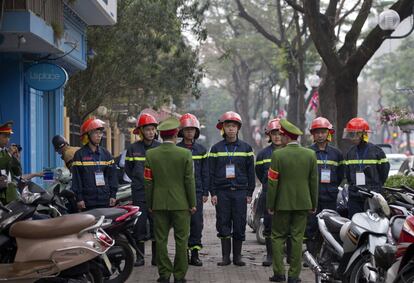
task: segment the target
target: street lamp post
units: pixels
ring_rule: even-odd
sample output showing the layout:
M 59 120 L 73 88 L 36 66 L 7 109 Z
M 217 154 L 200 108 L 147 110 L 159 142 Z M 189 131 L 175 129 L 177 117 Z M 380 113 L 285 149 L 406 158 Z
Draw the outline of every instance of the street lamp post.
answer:
M 390 9 L 382 12 L 379 16 L 379 21 L 378 23 L 380 28 L 385 31 L 391 31 L 396 29 L 400 23 L 400 17 L 398 13 L 395 11 Z M 414 24 L 412 24 L 410 29 L 407 33 L 403 35 L 395 36 L 389 35 L 384 37 L 384 38 L 389 39 L 399 39 L 404 38 L 410 35 L 414 30 Z M 413 8 L 413 13 L 412 13 L 414 16 L 414 5 L 413 3 L 412 10 Z

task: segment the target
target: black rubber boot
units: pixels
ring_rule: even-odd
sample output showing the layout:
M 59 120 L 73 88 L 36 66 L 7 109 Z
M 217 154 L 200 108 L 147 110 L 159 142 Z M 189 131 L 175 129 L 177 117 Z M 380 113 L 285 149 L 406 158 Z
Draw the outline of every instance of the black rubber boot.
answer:
M 197 249 L 192 249 L 191 251 L 191 255 L 190 259 L 189 264 L 195 266 L 202 266 L 202 263 L 200 259 L 199 258 L 199 254 Z
M 157 264 L 156 259 L 156 242 L 154 241 L 152 241 L 152 246 L 151 244 L 152 252 L 151 265 L 154 266 L 158 265 Z
M 229 238 L 227 239 L 223 239 L 221 240 L 222 252 L 222 261 L 217 263 L 218 266 L 226 266 L 231 264 L 230 256 L 231 248 L 231 239 Z
M 272 245 L 271 238 L 269 237 L 265 239 L 266 247 L 266 251 L 267 253 L 265 258 L 262 264 L 264 266 L 271 266 L 272 264 Z
M 134 265 L 135 266 L 143 266 L 145 263 L 144 259 L 145 251 L 145 243 L 143 242 L 138 242 L 137 245 L 138 250 L 136 254 L 136 261 Z
M 233 239 L 233 264 L 239 266 L 245 266 L 245 262 L 242 261 L 241 251 L 242 247 L 242 241 Z

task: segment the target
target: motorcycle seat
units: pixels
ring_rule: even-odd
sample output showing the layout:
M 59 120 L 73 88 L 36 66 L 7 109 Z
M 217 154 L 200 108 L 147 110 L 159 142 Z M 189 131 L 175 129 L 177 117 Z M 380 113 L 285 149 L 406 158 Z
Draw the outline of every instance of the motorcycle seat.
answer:
M 334 234 L 339 233 L 341 229 L 344 224 L 351 221 L 347 218 L 342 217 L 333 215 L 330 215 L 325 218 L 325 223 L 329 231 Z
M 401 232 L 405 221 L 405 217 L 397 217 L 393 219 L 391 223 L 391 233 L 393 237 L 396 241 L 399 239 L 400 235 Z
M 9 234 L 13 237 L 23 238 L 30 239 L 46 239 L 59 237 L 78 233 L 82 230 L 95 224 L 96 220 L 93 215 L 83 214 L 75 214 L 73 215 L 66 215 L 59 217 L 50 219 L 42 220 L 31 220 L 21 221 L 16 223 L 11 226 Z
M 109 219 L 114 220 L 120 216 L 121 216 L 127 213 L 127 210 L 121 208 L 117 208 L 113 207 L 115 208 L 99 208 L 90 210 L 80 213 L 81 214 L 89 214 L 95 216 L 96 219 L 98 219 L 102 216 L 105 216 L 105 219 Z

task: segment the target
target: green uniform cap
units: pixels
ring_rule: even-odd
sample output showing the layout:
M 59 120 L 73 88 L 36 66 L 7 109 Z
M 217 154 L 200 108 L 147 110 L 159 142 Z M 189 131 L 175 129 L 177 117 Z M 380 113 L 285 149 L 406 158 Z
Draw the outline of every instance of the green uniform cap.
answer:
M 168 131 L 176 129 L 178 129 L 180 125 L 180 123 L 178 119 L 172 117 L 163 121 L 158 125 L 157 130 L 162 131 Z
M 282 128 L 282 129 L 290 133 L 291 134 L 299 136 L 299 135 L 303 135 L 303 132 L 297 127 L 293 124 L 287 120 L 286 119 L 282 119 L 280 120 L 280 124 Z

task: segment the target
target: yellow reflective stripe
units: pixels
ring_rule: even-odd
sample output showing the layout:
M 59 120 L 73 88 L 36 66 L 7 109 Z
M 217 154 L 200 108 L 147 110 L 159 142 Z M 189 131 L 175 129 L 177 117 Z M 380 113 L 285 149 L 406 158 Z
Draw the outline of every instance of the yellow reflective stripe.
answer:
M 147 159 L 144 157 L 126 157 L 125 160 L 128 161 L 144 161 Z
M 85 162 L 79 161 L 74 161 L 72 164 L 72 166 L 91 166 L 106 165 L 110 165 L 114 164 L 114 160 L 109 160 L 111 161 L 96 161 L 98 162 L 92 161 L 83 161 Z
M 198 160 L 206 158 L 210 155 L 206 154 L 204 155 L 193 155 L 192 158 L 194 160 Z
M 388 162 L 387 158 L 383 158 L 385 159 L 376 160 L 372 160 L 368 159 L 364 160 L 349 160 L 345 161 L 345 164 L 348 165 L 356 165 L 361 164 L 370 165 L 386 163 Z
M 257 160 L 256 165 L 261 165 L 267 163 L 271 163 L 271 159 L 263 159 L 265 160 L 258 161 Z
M 339 165 L 346 165 L 346 161 L 344 160 L 343 160 L 339 162 Z
M 223 157 L 232 156 L 245 157 L 254 156 L 254 153 L 252 152 L 234 152 L 234 156 L 233 153 L 222 152 L 218 152 L 216 153 L 211 153 L 210 152 L 209 157 Z
M 317 164 L 320 165 L 325 165 L 325 164 L 334 166 L 338 166 L 341 164 L 335 161 L 329 160 L 325 161 L 321 160 L 317 160 Z

